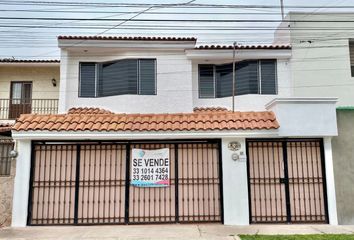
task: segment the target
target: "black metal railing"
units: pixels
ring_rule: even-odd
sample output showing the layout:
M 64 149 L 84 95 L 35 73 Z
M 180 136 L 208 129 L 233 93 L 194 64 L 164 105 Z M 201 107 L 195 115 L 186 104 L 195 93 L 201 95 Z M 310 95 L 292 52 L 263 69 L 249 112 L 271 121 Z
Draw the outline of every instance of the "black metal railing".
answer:
M 22 114 L 36 113 L 39 114 L 56 114 L 58 111 L 58 99 L 0 99 L 0 119 L 16 119 Z

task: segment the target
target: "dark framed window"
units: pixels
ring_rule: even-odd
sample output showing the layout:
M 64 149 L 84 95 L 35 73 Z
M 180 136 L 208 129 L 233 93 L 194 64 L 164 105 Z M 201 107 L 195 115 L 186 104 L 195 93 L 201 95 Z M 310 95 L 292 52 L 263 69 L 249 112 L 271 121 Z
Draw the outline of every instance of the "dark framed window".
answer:
M 269 60 L 250 60 L 238 62 L 236 63 L 235 90 L 235 95 L 256 94 L 277 94 L 277 75 L 276 60 L 271 59 Z M 232 96 L 232 72 L 233 70 L 232 63 L 217 65 L 205 64 L 199 65 L 199 98 L 220 98 Z
M 12 149 L 13 151 L 14 144 L 12 140 L 8 139 L 0 139 L 0 176 L 9 176 L 11 173 L 11 162 L 12 158 L 10 157 L 10 153 Z
M 156 95 L 156 59 L 124 59 L 122 60 L 99 63 L 86 63 L 82 62 L 80 63 L 79 92 L 79 97 L 102 97 L 128 94 L 151 95 Z
M 354 77 L 354 39 L 349 39 L 349 50 L 350 58 L 351 72 L 351 76 Z

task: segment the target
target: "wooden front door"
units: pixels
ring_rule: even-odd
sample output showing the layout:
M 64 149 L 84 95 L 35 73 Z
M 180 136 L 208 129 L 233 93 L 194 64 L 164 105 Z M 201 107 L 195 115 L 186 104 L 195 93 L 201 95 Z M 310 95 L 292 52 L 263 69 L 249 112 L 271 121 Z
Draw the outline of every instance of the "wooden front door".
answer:
M 10 96 L 9 111 L 9 119 L 14 119 L 18 117 L 22 114 L 31 113 L 32 91 L 32 82 L 11 82 Z

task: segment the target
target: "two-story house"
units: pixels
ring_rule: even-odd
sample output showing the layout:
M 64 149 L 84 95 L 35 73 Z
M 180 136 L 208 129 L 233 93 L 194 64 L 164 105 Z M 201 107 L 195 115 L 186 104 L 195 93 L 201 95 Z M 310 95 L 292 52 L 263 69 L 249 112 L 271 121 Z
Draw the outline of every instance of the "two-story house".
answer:
M 112 37 L 60 36 L 58 40 L 61 51 L 59 113 L 54 115 L 34 114 L 21 115 L 11 133 L 18 145 L 18 153 L 13 205 L 12 226 L 41 225 L 54 225 L 211 222 L 238 225 L 261 223 L 322 223 L 337 224 L 337 218 L 332 157 L 331 137 L 337 135 L 335 98 L 307 97 L 295 98 L 290 63 L 292 54 L 290 45 L 260 45 L 224 46 L 196 46 L 196 38 L 140 37 Z
M 354 24 L 352 21 L 354 14 L 349 12 L 339 13 L 319 13 L 291 12 L 279 27 L 275 34 L 275 42 L 279 44 L 291 44 L 292 48 L 292 58 L 290 59 L 291 69 L 291 77 L 293 84 L 293 92 L 295 97 L 338 97 L 337 108 L 338 132 L 340 134 L 332 139 L 333 149 L 337 204 L 338 208 L 338 219 L 340 224 L 354 224 L 354 207 L 352 203 L 354 196 L 354 189 L 352 186 L 354 182 L 354 154 L 353 150 L 354 136 L 354 67 Z
M 13 179 L 15 175 L 15 163 L 10 156 L 10 151 L 14 148 L 14 143 L 11 137 L 11 127 L 17 118 L 22 114 L 36 113 L 41 114 L 56 114 L 58 110 L 59 87 L 60 79 L 59 72 L 60 67 L 59 60 L 30 60 L 8 59 L 0 59 L 0 187 L 0 226 L 10 224 L 11 218 Z

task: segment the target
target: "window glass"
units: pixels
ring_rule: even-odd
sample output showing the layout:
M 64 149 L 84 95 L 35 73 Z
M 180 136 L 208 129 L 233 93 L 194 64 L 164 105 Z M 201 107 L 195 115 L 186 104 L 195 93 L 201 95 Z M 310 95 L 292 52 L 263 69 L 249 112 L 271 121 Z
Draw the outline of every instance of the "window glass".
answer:
M 81 63 L 80 66 L 80 78 L 79 85 L 80 83 L 79 92 L 79 96 L 82 97 L 95 97 L 96 95 L 96 64 L 94 63 Z
M 273 60 L 262 60 L 260 61 L 261 75 L 261 94 L 275 94 L 277 93 L 276 88 L 276 62 Z
M 233 70 L 233 65 L 231 64 L 226 64 L 224 65 L 220 65 L 216 66 L 216 83 L 217 88 L 216 95 L 219 98 L 230 96 L 232 96 L 232 90 L 233 82 L 232 84 Z
M 235 85 L 235 95 L 256 94 L 277 94 L 276 60 L 247 60 L 247 61 L 236 62 Z M 199 98 L 211 98 L 215 97 L 219 98 L 232 96 L 232 78 L 233 66 L 231 62 L 230 64 L 216 65 L 199 65 Z
M 137 82 L 138 78 L 137 67 L 137 60 L 120 60 L 122 61 L 113 62 L 109 63 L 99 64 L 99 75 L 98 73 L 99 79 L 98 83 L 99 89 L 99 96 L 110 96 L 128 94 L 137 94 Z
M 156 64 L 156 60 L 152 59 L 142 59 L 140 60 L 139 61 L 139 94 L 144 95 L 155 95 L 156 93 L 156 70 L 155 68 Z
M 156 94 L 156 59 L 125 59 L 123 60 L 100 63 L 80 63 L 79 97 L 99 97 L 129 94 L 134 94 L 149 95 Z
M 215 96 L 215 91 L 214 72 L 214 65 L 199 65 L 199 97 L 202 98 L 214 98 Z

